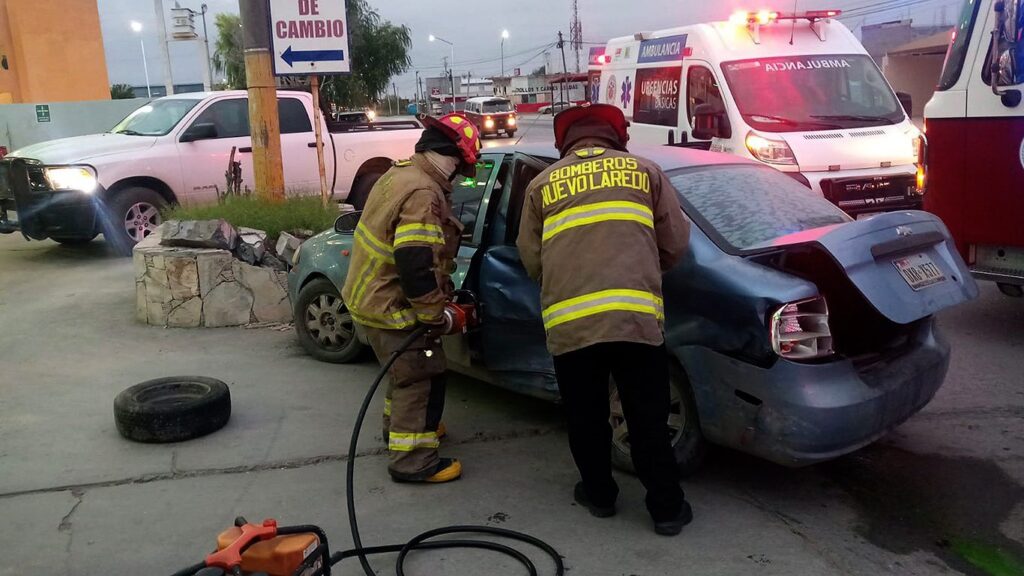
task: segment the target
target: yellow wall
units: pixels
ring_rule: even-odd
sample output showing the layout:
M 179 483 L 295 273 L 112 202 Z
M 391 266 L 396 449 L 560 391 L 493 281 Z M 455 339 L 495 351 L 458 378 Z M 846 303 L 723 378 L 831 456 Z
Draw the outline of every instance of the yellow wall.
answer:
M 109 86 L 97 5 L 96 0 L 0 0 L 0 56 L 7 55 L 9 70 L 0 69 L 0 103 L 11 102 L 20 103 L 109 99 Z

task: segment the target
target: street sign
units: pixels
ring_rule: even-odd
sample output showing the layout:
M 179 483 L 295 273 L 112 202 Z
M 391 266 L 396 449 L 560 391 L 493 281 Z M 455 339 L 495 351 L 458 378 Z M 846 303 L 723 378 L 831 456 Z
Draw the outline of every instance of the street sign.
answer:
M 37 123 L 49 123 L 51 120 L 50 114 L 50 110 L 48 105 L 43 104 L 41 105 L 36 105 L 35 108 Z
M 274 72 L 275 76 L 349 73 L 351 69 L 346 26 L 346 0 L 269 0 L 270 10 L 270 34 L 273 54 Z

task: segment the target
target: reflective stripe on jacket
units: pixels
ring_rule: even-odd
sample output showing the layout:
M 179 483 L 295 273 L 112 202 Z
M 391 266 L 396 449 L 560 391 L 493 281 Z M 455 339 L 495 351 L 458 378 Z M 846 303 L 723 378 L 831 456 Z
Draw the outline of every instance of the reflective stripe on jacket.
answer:
M 418 323 L 440 323 L 450 288 L 450 275 L 453 270 L 462 227 L 452 214 L 448 192 L 450 184 L 418 153 L 409 160 L 397 162 L 374 186 L 355 231 L 350 263 L 342 297 L 354 320 L 363 325 L 384 329 L 407 329 Z
M 658 166 L 630 154 L 588 145 L 573 150 L 534 179 L 528 189 L 517 241 L 521 258 L 530 276 L 540 281 L 542 289 L 542 312 L 549 352 L 559 355 L 601 342 L 626 341 L 657 345 L 663 342 L 664 309 L 660 274 L 678 263 L 688 244 L 689 225 L 681 210 L 675 190 Z

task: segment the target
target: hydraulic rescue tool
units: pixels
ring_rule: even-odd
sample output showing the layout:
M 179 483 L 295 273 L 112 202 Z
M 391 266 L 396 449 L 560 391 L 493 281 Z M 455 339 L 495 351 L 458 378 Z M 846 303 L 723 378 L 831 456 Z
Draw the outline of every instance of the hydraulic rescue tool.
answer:
M 224 531 L 217 537 L 217 550 L 200 562 L 176 572 L 171 576 L 329 576 L 333 566 L 347 558 L 357 557 L 365 574 L 371 576 L 376 574 L 368 560 L 368 556 L 397 552 L 395 576 L 405 576 L 404 561 L 411 551 L 453 548 L 476 548 L 501 553 L 520 562 L 531 576 L 538 576 L 536 565 L 527 555 L 513 547 L 490 540 L 458 538 L 434 539 L 441 536 L 460 534 L 477 534 L 522 542 L 537 547 L 549 556 L 555 567 L 555 576 L 564 576 L 565 570 L 561 556 L 552 546 L 537 538 L 521 532 L 488 526 L 458 525 L 441 527 L 424 532 L 406 543 L 367 547 L 363 546 L 359 532 L 353 487 L 356 450 L 360 431 L 373 396 L 395 360 L 425 333 L 442 334 L 465 333 L 475 328 L 479 323 L 478 308 L 474 295 L 467 291 L 457 291 L 452 302 L 446 305 L 443 325 L 438 327 L 423 325 L 416 328 L 382 366 L 365 396 L 357 416 L 349 448 L 346 475 L 346 495 L 349 521 L 354 548 L 331 554 L 326 534 L 318 526 L 306 525 L 281 527 L 271 518 L 259 525 L 250 523 L 241 517 L 235 519 L 235 526 Z

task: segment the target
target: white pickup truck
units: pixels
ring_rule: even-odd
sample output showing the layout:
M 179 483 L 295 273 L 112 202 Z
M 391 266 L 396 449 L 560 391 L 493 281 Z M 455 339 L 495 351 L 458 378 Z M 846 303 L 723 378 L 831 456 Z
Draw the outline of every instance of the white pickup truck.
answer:
M 214 203 L 226 189 L 226 176 L 232 147 L 241 166 L 241 189 L 254 187 L 247 94 L 244 90 L 183 94 L 155 99 L 128 115 L 109 132 L 42 142 L 15 151 L 0 161 L 0 233 L 21 232 L 27 239 L 51 239 L 68 244 L 88 242 L 101 232 L 121 251 L 128 250 L 160 223 L 160 210 L 170 204 Z M 377 177 L 389 168 L 393 160 L 410 156 L 422 128 L 415 120 L 352 126 L 333 132 L 323 125 L 327 182 L 334 196 L 361 207 Z M 285 186 L 288 195 L 319 194 L 320 186 L 310 93 L 279 90 L 278 95 Z

